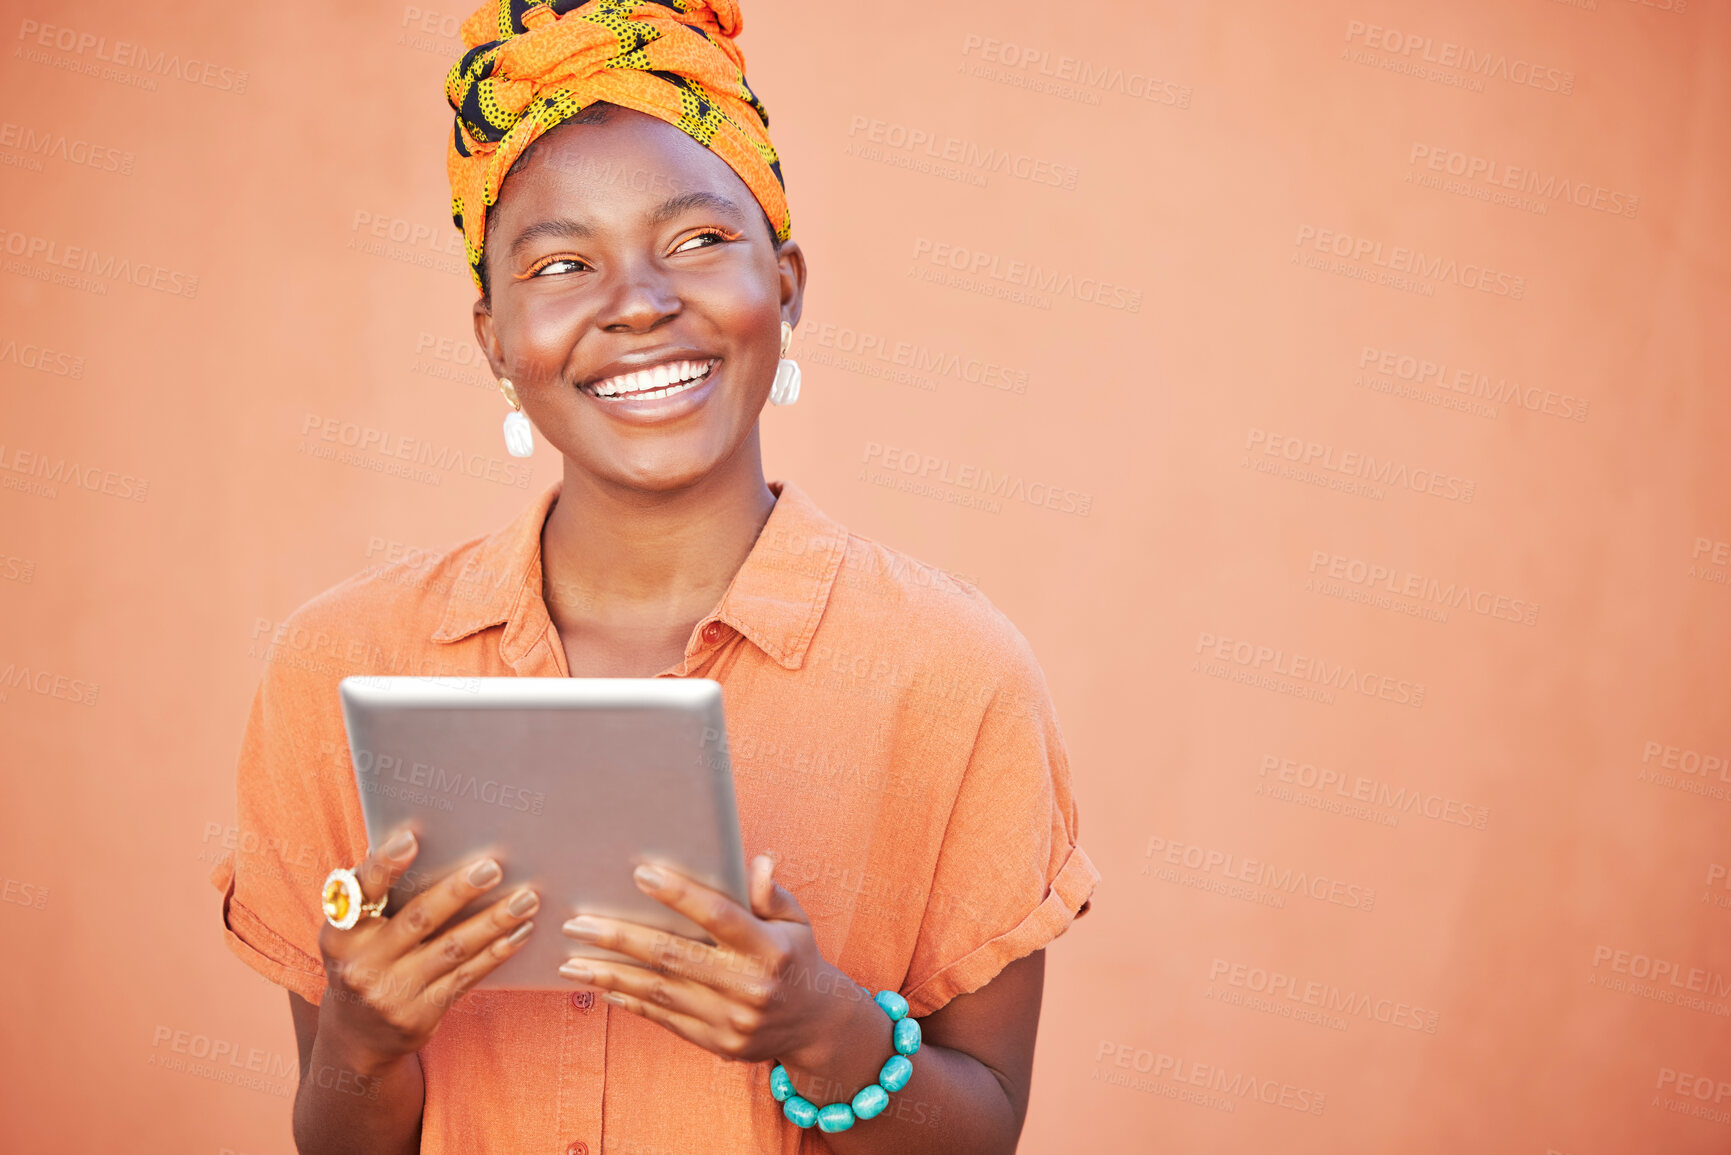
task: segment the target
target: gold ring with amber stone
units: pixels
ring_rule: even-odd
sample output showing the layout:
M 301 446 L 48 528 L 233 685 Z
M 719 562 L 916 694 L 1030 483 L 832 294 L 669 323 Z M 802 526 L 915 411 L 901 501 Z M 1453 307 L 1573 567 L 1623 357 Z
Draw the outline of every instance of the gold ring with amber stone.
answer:
M 322 907 L 327 920 L 335 929 L 352 929 L 362 916 L 380 917 L 388 899 L 388 895 L 366 904 L 358 877 L 353 869 L 339 868 L 330 872 L 325 881 L 322 893 Z

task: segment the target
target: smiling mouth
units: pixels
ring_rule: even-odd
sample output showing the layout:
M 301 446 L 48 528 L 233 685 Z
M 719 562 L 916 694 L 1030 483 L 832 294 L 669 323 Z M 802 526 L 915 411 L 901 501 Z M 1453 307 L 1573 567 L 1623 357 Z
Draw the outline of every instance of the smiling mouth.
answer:
M 688 390 L 706 381 L 719 363 L 719 357 L 702 360 L 674 361 L 604 378 L 578 386 L 582 391 L 599 398 L 615 400 L 647 400 L 668 397 Z

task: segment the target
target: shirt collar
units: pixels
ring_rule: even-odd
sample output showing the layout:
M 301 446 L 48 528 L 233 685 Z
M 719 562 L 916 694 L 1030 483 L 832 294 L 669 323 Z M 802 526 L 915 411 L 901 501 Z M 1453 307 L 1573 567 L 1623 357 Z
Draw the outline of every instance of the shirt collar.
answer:
M 800 669 L 847 550 L 847 532 L 791 482 L 769 482 L 777 500 L 756 542 L 715 610 L 696 625 L 686 659 L 712 644 L 705 626 L 714 621 L 724 622 L 785 668 Z M 483 540 L 472 550 L 452 585 L 443 617 L 431 641 L 447 644 L 502 624 L 501 654 L 513 667 L 551 628 L 542 595 L 541 532 L 562 486 L 557 481 L 503 528 Z
M 738 631 L 786 669 L 799 669 L 826 606 L 836 576 L 847 553 L 848 535 L 846 529 L 822 512 L 801 489 L 789 482 L 770 482 L 770 487 L 779 497 L 758 538 L 710 620 L 719 620 Z

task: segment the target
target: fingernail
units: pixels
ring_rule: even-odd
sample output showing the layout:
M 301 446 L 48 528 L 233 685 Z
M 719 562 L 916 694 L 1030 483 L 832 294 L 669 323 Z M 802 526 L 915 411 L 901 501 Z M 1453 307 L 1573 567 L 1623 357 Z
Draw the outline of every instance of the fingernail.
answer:
M 511 915 L 520 917 L 530 914 L 538 907 L 539 901 L 538 895 L 532 889 L 524 888 L 515 894 L 507 906 L 507 910 Z
M 665 878 L 659 870 L 652 866 L 645 865 L 638 867 L 634 873 L 635 878 L 639 885 L 647 889 L 661 889 L 665 884 Z
M 626 997 L 616 992 L 609 992 L 603 995 L 604 1001 L 616 1006 L 624 1007 L 626 1004 Z
M 569 936 L 585 942 L 594 942 L 599 939 L 601 931 L 599 923 L 588 916 L 579 916 L 566 922 L 562 930 Z
M 507 946 L 514 946 L 522 942 L 528 937 L 534 926 L 534 922 L 525 922 L 504 939 Z
M 484 859 L 472 866 L 467 876 L 469 882 L 476 886 L 485 886 L 497 881 L 501 874 L 501 870 L 497 862 L 489 858 Z
M 404 857 L 413 847 L 415 843 L 415 837 L 412 831 L 403 830 L 386 843 L 382 850 L 383 856 L 393 859 Z
M 575 962 L 569 962 L 561 966 L 560 973 L 567 978 L 577 982 L 585 983 L 593 981 L 594 973 L 588 966 Z

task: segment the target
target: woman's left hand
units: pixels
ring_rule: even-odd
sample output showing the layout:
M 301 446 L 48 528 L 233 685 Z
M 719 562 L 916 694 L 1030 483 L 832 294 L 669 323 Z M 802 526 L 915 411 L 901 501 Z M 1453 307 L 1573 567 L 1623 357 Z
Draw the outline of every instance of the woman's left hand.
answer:
M 573 958 L 559 970 L 565 979 L 605 990 L 608 1002 L 657 1023 L 720 1057 L 751 1062 L 777 1058 L 791 1065 L 808 1066 L 869 994 L 821 957 L 809 919 L 792 895 L 773 881 L 774 861 L 761 854 L 750 863 L 749 910 L 728 896 L 664 868 L 640 866 L 633 877 L 643 891 L 702 927 L 716 942 L 712 945 L 636 923 L 584 914 L 564 924 L 565 935 L 630 957 L 635 963 Z

